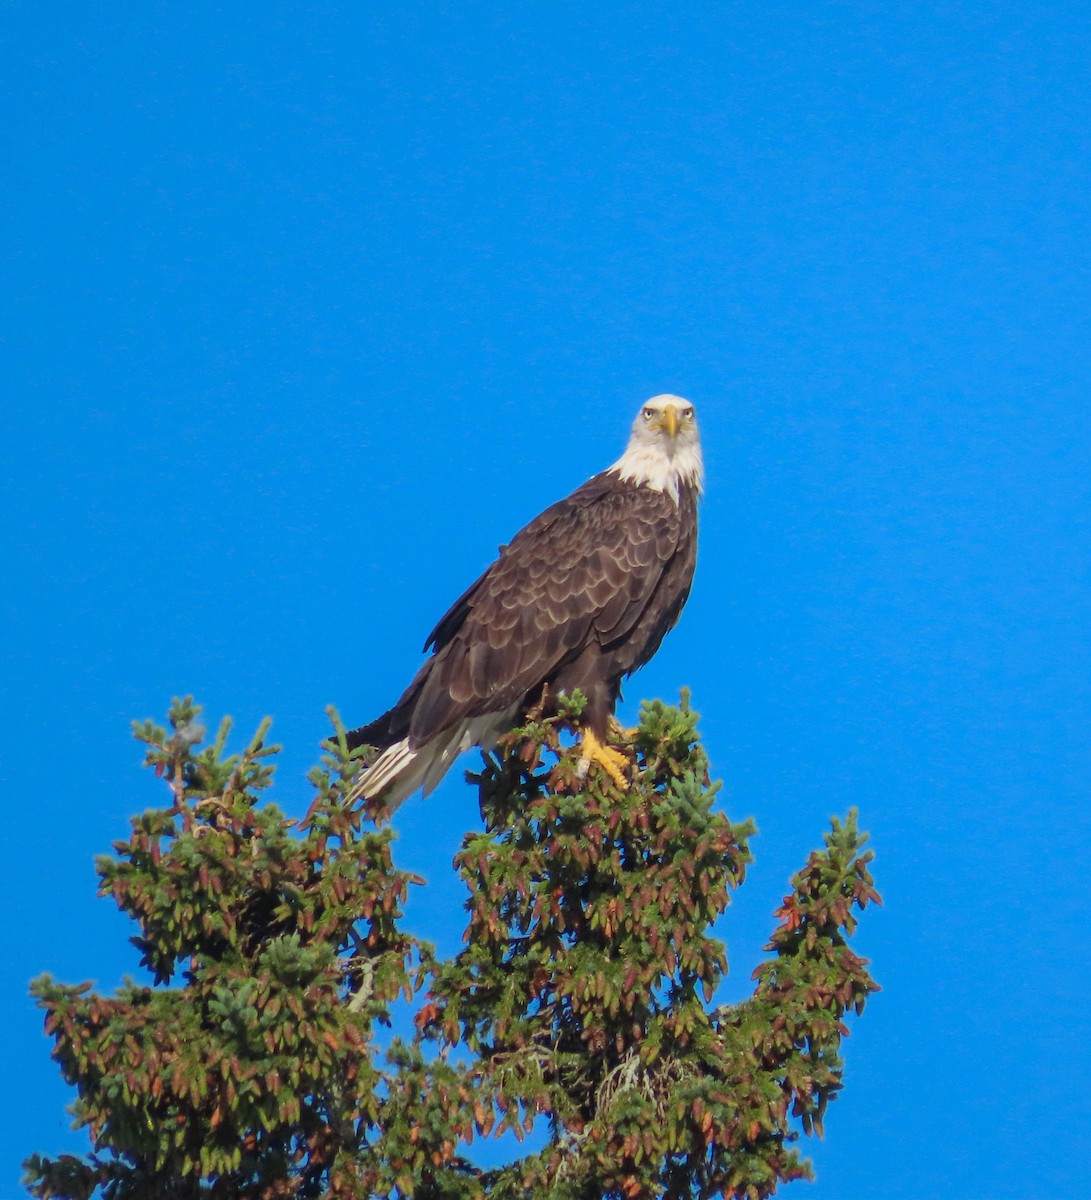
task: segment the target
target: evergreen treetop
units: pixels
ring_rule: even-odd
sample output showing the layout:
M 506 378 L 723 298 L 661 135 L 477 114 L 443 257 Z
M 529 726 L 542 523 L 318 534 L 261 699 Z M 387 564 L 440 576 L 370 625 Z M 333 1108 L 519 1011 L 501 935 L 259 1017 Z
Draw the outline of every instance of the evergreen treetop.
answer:
M 262 797 L 272 778 L 266 721 L 241 754 L 227 754 L 228 721 L 208 746 L 192 699 L 174 701 L 168 727 L 137 725 L 148 765 L 170 785 L 170 805 L 134 817 L 130 836 L 97 862 L 101 890 L 137 923 L 136 945 L 152 982 L 127 982 L 113 998 L 41 977 L 33 984 L 63 1076 L 78 1090 L 73 1115 L 92 1140 L 88 1155 L 27 1159 L 27 1187 L 40 1198 L 124 1200 L 177 1197 L 465 1200 L 764 1197 L 811 1172 L 796 1145 L 801 1134 L 821 1133 L 827 1106 L 841 1085 L 846 1012 L 860 1013 L 876 985 L 848 944 L 858 912 L 877 899 L 854 810 L 834 827 L 791 883 L 752 994 L 739 1004 L 714 1006 L 728 959 L 712 931 L 751 862 L 752 822 L 732 823 L 720 810 L 686 696 L 679 707 L 645 704 L 638 729 L 618 741 L 634 762 L 633 787 L 622 792 L 595 767 L 585 775 L 562 734 L 579 705 L 513 732 L 475 777 L 485 827 L 467 835 L 454 863 L 468 889 L 465 948 L 446 961 L 402 927 L 408 886 L 424 882 L 393 865 L 391 828 L 343 802 L 361 765 L 340 727 L 311 774 L 315 800 L 298 823 Z M 536 1148 L 501 1168 L 483 1169 L 473 1159 L 474 1138 L 537 1130 Z M 400 995 L 413 1011 L 413 1035 L 382 1034 Z

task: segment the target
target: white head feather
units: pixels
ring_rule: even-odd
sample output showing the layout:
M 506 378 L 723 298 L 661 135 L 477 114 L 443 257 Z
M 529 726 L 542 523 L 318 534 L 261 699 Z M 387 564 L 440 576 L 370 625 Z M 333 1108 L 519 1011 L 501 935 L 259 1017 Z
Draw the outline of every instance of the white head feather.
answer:
M 703 488 L 703 465 L 694 407 L 692 403 L 676 395 L 664 394 L 652 398 L 643 405 L 634 422 L 629 442 L 624 454 L 610 469 L 617 472 L 622 479 L 640 483 L 670 495 L 677 502 L 681 485 L 694 486 L 700 492 Z

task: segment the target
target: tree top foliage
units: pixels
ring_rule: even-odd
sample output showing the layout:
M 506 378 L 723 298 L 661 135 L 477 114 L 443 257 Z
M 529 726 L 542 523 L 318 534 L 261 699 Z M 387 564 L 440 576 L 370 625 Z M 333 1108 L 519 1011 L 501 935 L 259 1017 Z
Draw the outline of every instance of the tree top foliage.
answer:
M 133 818 L 130 836 L 97 861 L 100 889 L 137 923 L 136 946 L 151 982 L 127 981 L 114 997 L 40 977 L 33 985 L 64 1078 L 78 1090 L 72 1114 L 92 1139 L 87 1155 L 27 1159 L 27 1188 L 41 1198 L 141 1200 L 156 1197 L 472 1200 L 769 1197 L 781 1183 L 811 1176 L 797 1145 L 801 1135 L 822 1132 L 827 1106 L 841 1086 L 845 1014 L 860 1013 L 876 985 L 848 944 L 858 912 L 877 899 L 854 810 L 833 827 L 790 884 L 751 995 L 739 1004 L 714 1003 L 728 966 L 724 945 L 710 933 L 751 863 L 752 822 L 732 823 L 720 810 L 686 694 L 679 707 L 645 703 L 638 728 L 617 741 L 634 762 L 633 787 L 621 792 L 596 766 L 586 773 L 563 737 L 579 700 L 554 720 L 529 719 L 471 778 L 478 788 L 484 827 L 466 835 L 454 863 L 468 890 L 464 949 L 446 961 L 402 927 L 407 890 L 424 881 L 394 866 L 390 825 L 344 802 L 365 758 L 347 751 L 341 722 L 309 778 L 316 796 L 305 818 L 292 821 L 262 795 L 273 779 L 267 720 L 241 754 L 227 754 L 228 720 L 208 745 L 192 698 L 174 701 L 167 726 L 138 724 L 147 766 L 168 783 L 171 803 Z M 476 1165 L 473 1141 L 511 1131 L 521 1140 L 536 1129 L 535 1147 L 499 1169 Z M 399 996 L 413 1015 L 404 1037 L 388 1032 Z

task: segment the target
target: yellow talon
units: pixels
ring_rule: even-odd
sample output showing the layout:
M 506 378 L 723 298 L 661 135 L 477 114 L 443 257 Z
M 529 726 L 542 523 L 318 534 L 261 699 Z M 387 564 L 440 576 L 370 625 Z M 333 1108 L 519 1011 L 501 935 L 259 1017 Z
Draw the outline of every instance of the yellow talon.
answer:
M 580 747 L 581 765 L 593 761 L 601 765 L 619 790 L 628 790 L 629 784 L 624 772 L 630 762 L 622 752 L 602 744 L 592 731 L 585 730 Z

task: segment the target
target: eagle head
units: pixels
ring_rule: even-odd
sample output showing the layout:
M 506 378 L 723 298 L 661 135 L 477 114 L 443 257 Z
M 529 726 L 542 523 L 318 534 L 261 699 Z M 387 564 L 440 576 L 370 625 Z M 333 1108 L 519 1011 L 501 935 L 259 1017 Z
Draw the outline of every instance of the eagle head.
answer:
M 649 399 L 641 408 L 632 427 L 633 439 L 647 445 L 657 445 L 672 458 L 678 450 L 686 446 L 699 444 L 694 405 L 689 401 L 676 395 L 664 394 Z
M 678 497 L 680 486 L 685 485 L 701 490 L 703 477 L 701 450 L 694 405 L 678 395 L 664 394 L 646 400 L 635 418 L 626 452 L 614 466 L 621 478 L 644 484 Z

